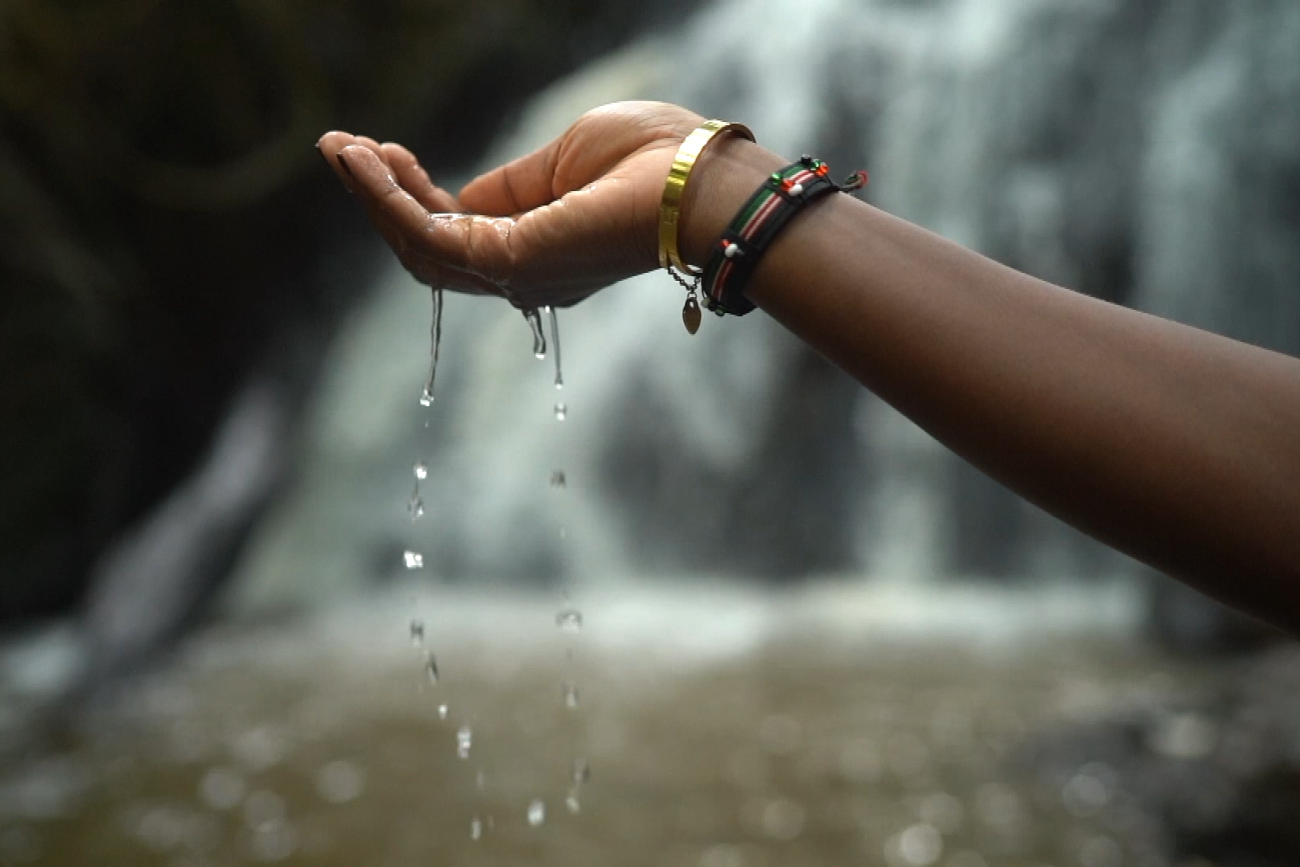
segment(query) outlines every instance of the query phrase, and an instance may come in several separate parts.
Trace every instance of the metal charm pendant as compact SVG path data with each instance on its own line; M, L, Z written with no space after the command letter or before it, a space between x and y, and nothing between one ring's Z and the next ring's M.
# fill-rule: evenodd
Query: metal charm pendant
M682 310L682 318L685 328L692 336L697 332L700 326L702 318L702 314L694 293L687 295L686 301Z

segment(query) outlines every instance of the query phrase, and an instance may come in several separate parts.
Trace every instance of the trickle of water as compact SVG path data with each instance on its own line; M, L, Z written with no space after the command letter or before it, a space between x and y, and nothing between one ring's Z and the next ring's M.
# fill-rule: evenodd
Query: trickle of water
M571 775L572 781L577 786L586 784L590 779L591 775L590 766L586 759L580 757L573 760Z
M577 790L575 789L570 789L566 797L566 806L570 813L576 814L580 812L581 808Z
M535 308L522 311L523 315L529 324L533 338L533 351L536 358L540 360L545 358L547 346L539 311Z
M425 672L431 684L437 684L439 677L439 673L435 656L432 651L426 652L425 667Z
M577 685L570 681L566 681L562 686L562 692L565 706L571 709L576 709L579 705L579 701Z
M410 635L413 646L420 647L423 645L425 634L425 627L423 621L416 619L410 620Z
M449 709L447 704L440 704L437 710L439 718L444 720L448 718Z
M552 471L550 478L550 484L553 488L562 489L567 488L567 480L565 471L557 469Z
M471 839L476 841L481 839L483 832L483 823L480 817L474 816L471 821L470 832Z
M529 805L527 813L527 819L530 825L535 827L545 823L546 813L545 803L540 799L534 799Z
M413 474L416 480L426 480L428 473L428 469L427 464L422 461L417 461L413 467Z
M468 759L471 751L473 734L472 729L468 726L463 726L456 732L457 746L457 754L460 759Z
M421 518L424 514L424 506L422 498L418 494L418 488L412 494L408 502L408 512L413 523Z
M408 550L403 554L405 567L409 570L423 569L424 563L422 554Z
M433 310L431 329L431 348L429 372L419 400L420 404L425 407L431 406L434 400L434 388L440 348L441 334L441 323L443 307L443 290L436 287L432 292ZM423 465L417 464L417 478L425 478L418 473L418 468Z
M554 407L554 413L556 420L561 421L565 420L567 416L567 406L561 402L557 402Z
M583 623L583 618L581 612L575 608L566 608L557 613L556 618L556 625L565 632L576 633L581 630Z
M553 307L547 306L546 310L548 314L550 325L552 348L555 365L555 372L554 385L557 390L563 388L563 380L561 366L561 354L557 312Z
M477 771L475 780L476 788L480 791L486 791L487 778L485 772L481 769Z

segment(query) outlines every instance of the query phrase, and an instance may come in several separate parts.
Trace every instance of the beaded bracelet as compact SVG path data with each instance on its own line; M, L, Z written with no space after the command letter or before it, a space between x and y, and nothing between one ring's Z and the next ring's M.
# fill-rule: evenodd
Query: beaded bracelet
M867 172L858 170L841 184L831 180L827 164L804 154L801 160L771 175L740 210L716 245L705 268L702 280L708 309L720 316L725 314L744 315L755 307L744 295L744 288L759 260L782 229L810 203L833 192L852 192L864 187L868 180Z

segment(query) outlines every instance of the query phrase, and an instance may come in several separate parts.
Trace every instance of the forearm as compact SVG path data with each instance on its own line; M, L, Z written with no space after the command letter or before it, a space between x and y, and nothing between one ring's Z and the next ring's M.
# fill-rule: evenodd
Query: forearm
M814 205L779 237L754 276L748 295L775 318L965 458L1025 497L1098 538L1224 599L1296 630L1300 622L1300 523L1300 361L1100 301L1032 279L844 195ZM749 143L730 141L704 163L688 226L688 256L700 257L741 202L781 160Z

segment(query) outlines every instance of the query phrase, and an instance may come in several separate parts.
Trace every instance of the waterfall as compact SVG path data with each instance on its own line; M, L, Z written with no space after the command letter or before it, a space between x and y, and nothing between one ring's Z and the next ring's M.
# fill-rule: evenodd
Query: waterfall
M1070 287L1284 350L1300 350L1300 245L1292 244L1300 218L1300 58L1300 6L1281 0L1245 5L1105 0L810 0L795 6L775 0L725 0L582 71L537 98L512 132L484 157L484 167L541 145L589 107L624 98L664 99L750 125L762 143L784 154L817 153L843 173L865 163L871 170L870 202L1023 270ZM529 331L517 312L493 300L449 297L426 502L423 549L431 572L447 580L547 582L562 572L590 584L646 576L729 574L784 579L831 572L907 581L978 575L1006 579L1091 576L1133 570L1131 564L1001 489L818 358L760 313L743 320L708 320L693 339L680 326L681 290L663 273L633 278L564 313L567 422L552 421L550 368L532 358ZM396 575L405 485L427 338L428 295L393 265L339 342L313 411L296 482L264 524L236 570L240 604L258 607ZM556 536L545 485L553 467L567 471L570 539Z

